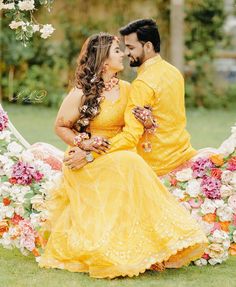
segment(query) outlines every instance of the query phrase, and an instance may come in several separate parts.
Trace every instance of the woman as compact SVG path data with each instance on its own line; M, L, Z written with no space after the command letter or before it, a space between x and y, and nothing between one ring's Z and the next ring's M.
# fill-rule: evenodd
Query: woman
M143 272L147 269L176 268L189 264L193 260L201 257L207 244L207 239L197 224L188 213L167 190L142 158L132 151L118 151L98 158L93 163L89 153L87 159L91 162L81 169L76 169L72 166L63 165L63 176L60 188L54 190L48 203L50 213L51 233L43 255L39 263L40 267L55 268L60 268L76 272L88 272L90 276L98 278L113 278L119 276L133 276ZM56 127L57 132L69 146L66 152L68 154L71 146L77 145L86 149L99 148L104 151L108 146L106 139L112 137L120 131L124 124L124 113L129 88L129 84L115 78L116 73L123 69L123 52L120 50L118 40L112 35L101 33L89 38L84 45L79 60L76 75L76 87L71 91L62 104L57 116ZM75 136L75 130L90 132L93 136L100 135L104 136L100 143L98 138L85 141L87 134Z

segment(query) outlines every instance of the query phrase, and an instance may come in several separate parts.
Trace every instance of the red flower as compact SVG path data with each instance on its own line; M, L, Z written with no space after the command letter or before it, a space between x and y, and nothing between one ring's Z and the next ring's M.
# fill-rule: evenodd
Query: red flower
M216 168L212 168L211 171L211 176L218 179L221 179L222 171L220 169Z
M9 181L11 184L16 184L17 182L16 178L12 177L14 178L10 178Z
M20 221L24 219L24 218L19 215L15 213L11 220L12 222L13 223L17 225Z
M3 204L6 206L10 205L11 201L9 198L3 198Z
M173 177L174 178L171 178L170 182L172 186L176 186L178 181L177 180L177 179Z
M210 256L208 254L204 253L202 257L204 259L209 260L210 258Z

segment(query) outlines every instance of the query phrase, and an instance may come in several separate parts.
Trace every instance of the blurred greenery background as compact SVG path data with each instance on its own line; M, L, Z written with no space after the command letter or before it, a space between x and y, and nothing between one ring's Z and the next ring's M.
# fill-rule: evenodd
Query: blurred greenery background
M170 22L171 0L122 0L112 1L104 0L100 1L92 0L83 1L79 0L62 0L53 2L51 14L40 8L35 11L35 17L41 21L52 23L56 29L52 37L46 40L34 36L25 48L20 41L16 41L14 32L8 26L11 20L1 13L1 23L0 46L1 50L0 65L0 77L1 83L0 100L28 104L32 103L32 99L36 98L35 102L41 105L58 107L72 85L76 60L82 44L89 35L101 31L107 31L117 34L120 27L134 19L147 17L157 20L162 40L161 53L165 59L170 60ZM225 108L236 107L236 26L230 26L229 22L235 24L236 0L185 0L184 7L185 14L184 35L184 54L185 60L184 71L186 82L186 105L190 107ZM121 74L121 78L131 81L135 76L135 71L126 65L125 71Z

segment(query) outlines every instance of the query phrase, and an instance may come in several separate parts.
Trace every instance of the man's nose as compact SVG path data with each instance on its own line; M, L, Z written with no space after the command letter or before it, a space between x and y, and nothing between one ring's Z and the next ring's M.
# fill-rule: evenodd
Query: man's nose
M128 48L127 49L126 47L124 52L126 56L130 56L130 52Z

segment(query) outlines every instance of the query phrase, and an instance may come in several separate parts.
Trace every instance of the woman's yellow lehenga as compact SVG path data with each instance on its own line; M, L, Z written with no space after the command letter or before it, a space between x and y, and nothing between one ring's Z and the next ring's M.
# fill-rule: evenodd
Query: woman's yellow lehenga
M39 263L40 267L64 269L75 272L88 272L90 276L98 278L138 275L151 267L151 265L165 262L165 266L171 268L177 268L188 264L193 260L201 257L207 244L207 239L201 229L190 215L165 188L153 171L139 155L131 151L118 151L100 157L80 170L71 170L63 165L63 177L59 188L53 191L47 204L50 214L51 233L43 255L41 257ZM91 123L91 133L111 137L121 130L124 123L123 117L126 104L127 93L129 88L126 82L120 81L120 98L114 103L104 99L101 105L101 113Z

